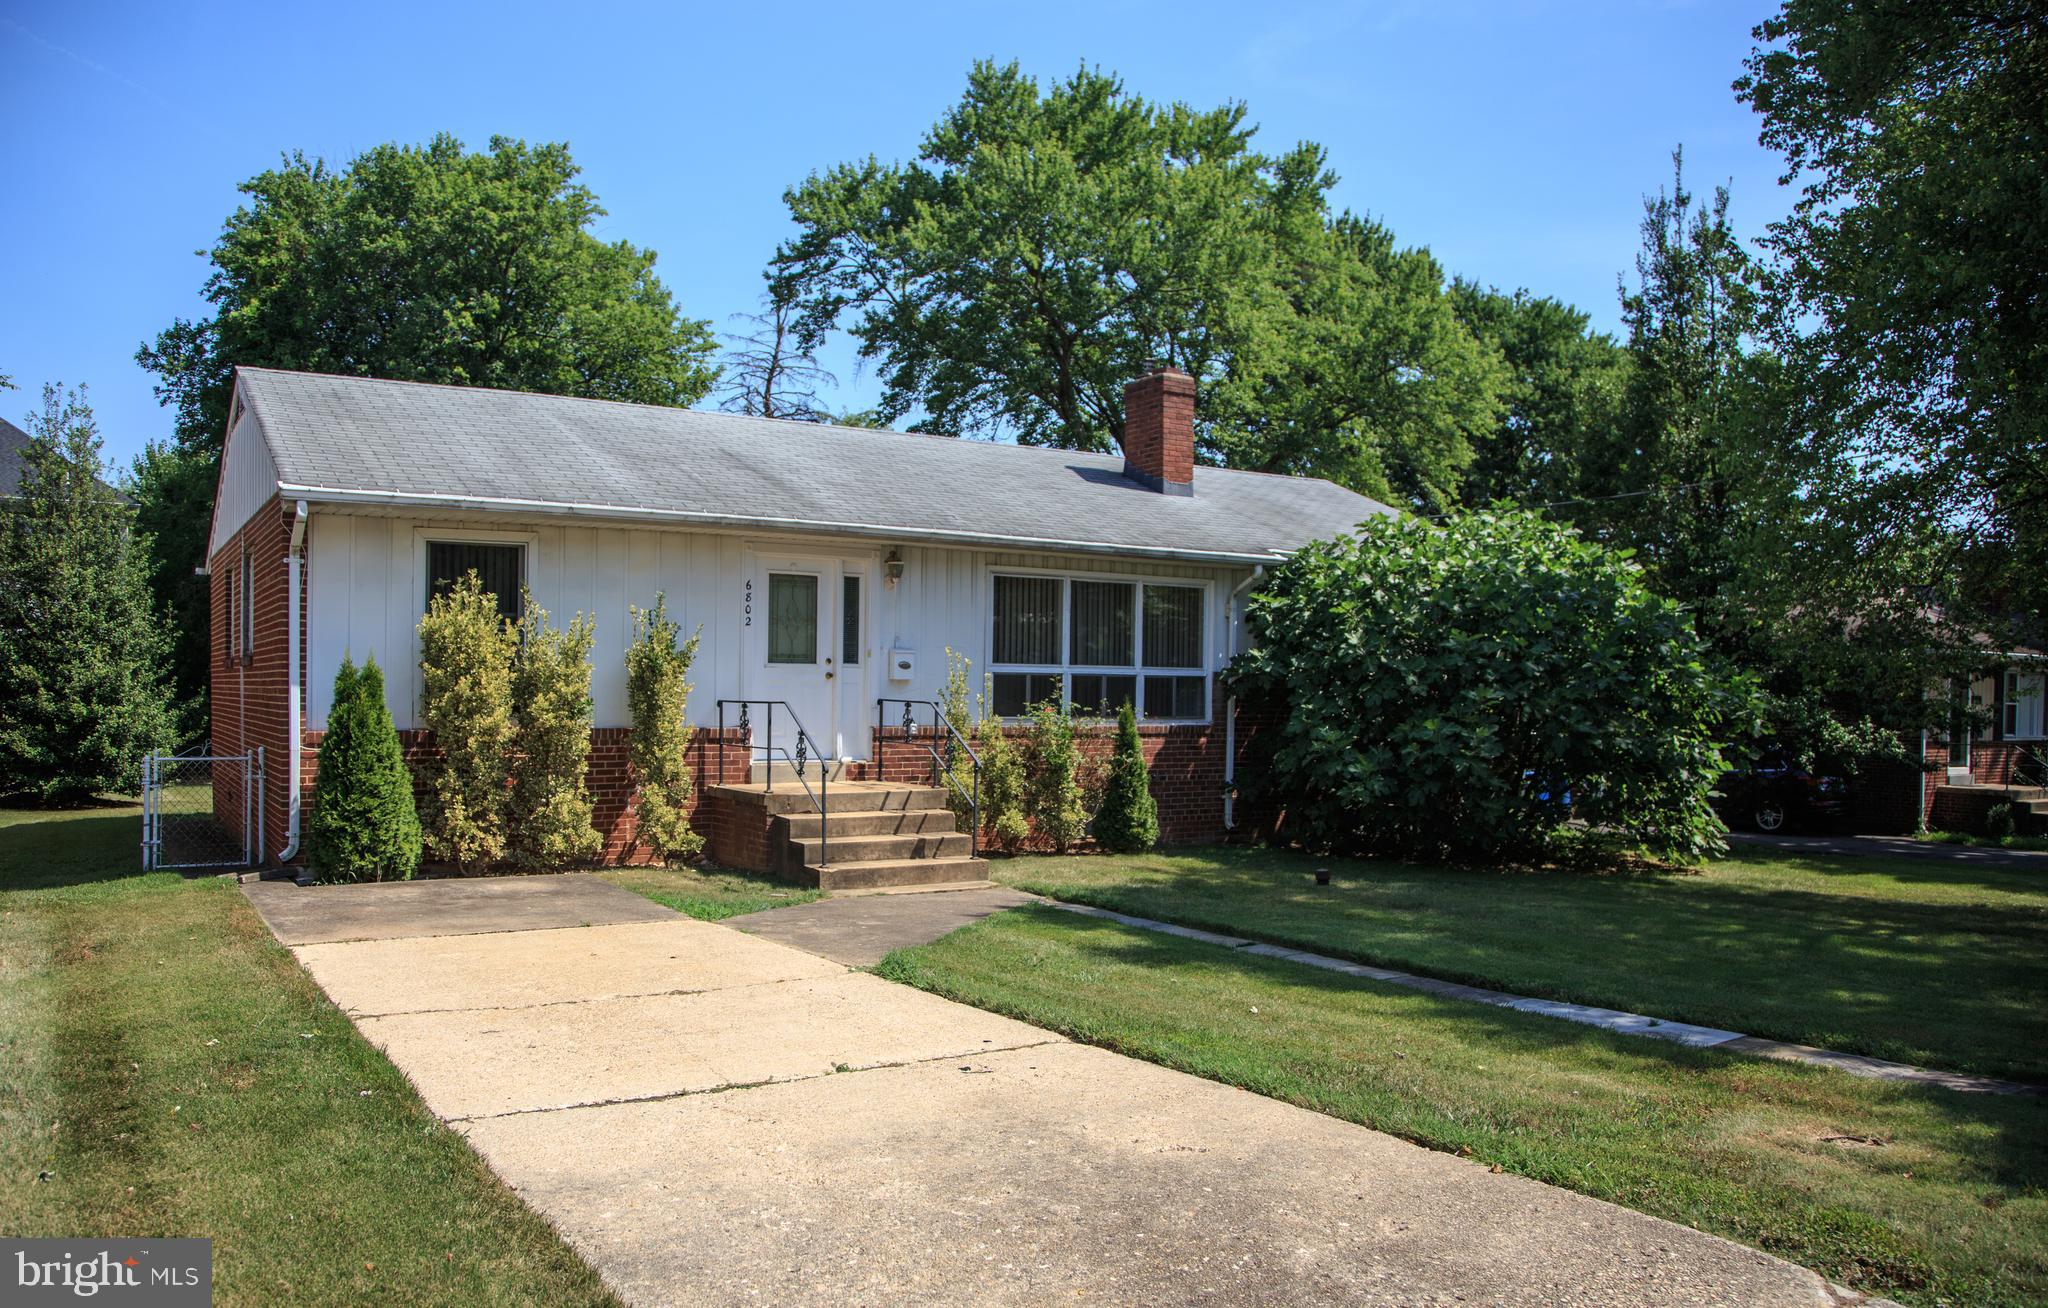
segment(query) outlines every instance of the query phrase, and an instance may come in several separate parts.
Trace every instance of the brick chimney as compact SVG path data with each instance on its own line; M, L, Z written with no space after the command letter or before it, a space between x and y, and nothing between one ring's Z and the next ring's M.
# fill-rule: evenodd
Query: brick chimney
M1124 476L1150 489L1170 495L1189 496L1193 495L1195 383L1192 377L1176 368L1148 360L1145 375L1126 384L1124 394L1125 412L1122 444L1125 457Z

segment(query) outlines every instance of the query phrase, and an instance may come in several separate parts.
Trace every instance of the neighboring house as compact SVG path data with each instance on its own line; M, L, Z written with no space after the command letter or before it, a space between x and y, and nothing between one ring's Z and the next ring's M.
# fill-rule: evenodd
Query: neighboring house
M0 498L11 498L17 494L24 467L23 452L33 438L25 431L0 417Z
M389 708L411 751L420 750L416 628L433 589L474 568L514 616L522 582L559 625L581 612L595 616L593 792L608 859L636 857L625 763L625 652L632 608L665 593L670 616L701 635L689 708L700 787L744 778L766 715L753 707L747 739L731 700L782 700L780 746L790 747L792 715L843 777L901 780L923 767L885 698L936 700L952 649L968 657L1005 716L1053 694L1090 713L1136 704L1168 840L1204 840L1226 830L1235 722L1216 678L1239 644L1244 591L1263 566L1390 508L1327 482L1194 466L1194 381L1168 368L1129 383L1124 457L503 391L248 369L238 371L209 549L213 623L212 736L217 751L266 750L265 859L291 861L336 669L345 654L384 666ZM707 801L695 818L721 851L722 816Z
M2032 791L2048 785L2048 712L2044 712L2044 699L2048 699L2048 652L2025 646L1988 652L1984 668L1968 684L1951 687L1952 721L1947 733L1927 733L1922 742L1922 757L1929 769L1921 788L1922 811L1928 824L1943 829L1975 831L1982 826L1985 811L1994 803L2013 802L2024 808Z
M20 482L25 468L24 451L34 438L30 434L0 417L0 499L15 498L19 493ZM122 503L129 503L129 497L112 487L108 487Z

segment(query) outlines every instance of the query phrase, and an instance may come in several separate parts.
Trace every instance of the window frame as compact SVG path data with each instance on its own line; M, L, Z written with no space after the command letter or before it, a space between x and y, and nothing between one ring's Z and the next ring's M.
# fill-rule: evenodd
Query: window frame
M252 661L254 649L254 603L253 551L247 538L242 542L240 568L235 580L235 593L233 615L236 624L234 638L238 661L245 664Z
M983 649L989 655L985 664L991 677L1011 673L1059 676L1061 704L1072 708L1074 678L1090 676L1129 676L1135 679L1133 706L1140 722L1155 725L1212 725L1216 717L1214 681L1218 651L1214 648L1213 624L1216 581L1134 573L991 565L986 569L983 588ZM996 578L1001 576L1047 578L1059 581L1060 640L1061 663L997 663L994 659L996 624ZM1073 581L1131 584L1132 664L1117 666L1074 663L1073 586ZM1188 668L1149 667L1146 662L1144 619L1146 586L1170 587L1197 591L1200 597L1198 629L1199 664ZM1147 677L1179 678L1202 677L1204 713L1197 717L1149 717L1144 704ZM1022 717L1008 716L1005 722L1024 722Z
M415 593L419 616L425 616L432 582L429 574L432 544L511 545L519 547L519 582L522 590L535 591L534 579L539 533L485 529L465 529L449 527L420 528L414 530L414 561Z

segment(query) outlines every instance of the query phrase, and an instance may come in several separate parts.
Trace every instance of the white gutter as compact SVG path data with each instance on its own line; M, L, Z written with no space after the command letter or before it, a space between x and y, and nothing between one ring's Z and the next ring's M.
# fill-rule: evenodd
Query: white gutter
M294 509L291 537L286 559L288 582L287 632L288 636L288 732L287 739L288 769L287 840L277 857L280 864L286 864L298 856L300 848L302 766L301 762L302 726L301 626L302 549L308 513L307 501L299 498ZM310 878L306 873L300 873L301 884L309 883Z
M1233 693L1228 699L1226 709L1226 751L1224 773L1224 825L1226 833L1235 829L1235 804L1236 720L1237 698ZM1232 589L1227 604L1230 625L1229 656L1239 652L1240 602L1242 596L1265 575L1265 565L1257 565L1245 580Z
M641 522L674 521L710 527L756 530L780 528L891 540L914 540L1004 548L1032 547L1061 552L1200 561L1217 564L1262 565L1283 560L1287 552L1278 550L1252 554L1022 536L1011 536L938 528L812 520L770 516L433 493L359 490L280 482L279 494L330 503L558 515Z

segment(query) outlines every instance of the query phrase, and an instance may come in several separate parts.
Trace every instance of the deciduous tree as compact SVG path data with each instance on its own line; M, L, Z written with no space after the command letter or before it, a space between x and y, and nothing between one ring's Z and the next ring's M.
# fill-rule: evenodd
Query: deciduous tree
M203 293L213 312L203 319L175 321L137 354L176 416L175 440L146 454L136 470L141 523L155 535L159 555L153 578L159 602L172 606L181 630L177 681L186 694L202 693L206 677L206 595L189 580L203 560L208 514L236 365L285 368L687 406L704 397L716 378L709 324L684 317L654 269L655 254L625 241L603 241L590 230L605 211L578 176L567 146L493 138L487 152L469 152L453 136L439 135L424 147L378 145L339 169L297 153L240 186L248 201L229 217L213 247Z
M1086 68L1043 91L1014 65L975 64L964 97L928 132L914 161L887 166L871 158L814 175L786 195L799 234L779 250L773 271L799 294L811 338L844 323L881 372L885 419L916 415L916 429L1086 450L1113 450L1122 436L1122 386L1152 358L1178 366L1198 379L1198 432L1206 458L1236 466L1331 476L1364 490L1433 505L1447 504L1476 438L1493 427L1501 369L1450 312L1441 271L1425 251L1401 250L1381 226L1328 209L1333 177L1320 147L1306 141L1274 156L1254 150L1245 106L1157 105L1127 92L1118 79Z
M1736 91L1762 116L1761 140L1787 156L1786 181L1805 183L1794 213L1771 228L1777 339L1798 379L1798 428L1820 471L1814 490L1841 529L1832 564L1843 574L1868 578L1871 563L1922 585L1951 590L1973 561L1985 566L1979 605L2041 617L2048 603L2048 350L2048 225L2040 221L2048 168L2048 11L2036 0L1989 0L1974 4L1789 0L1761 26Z

